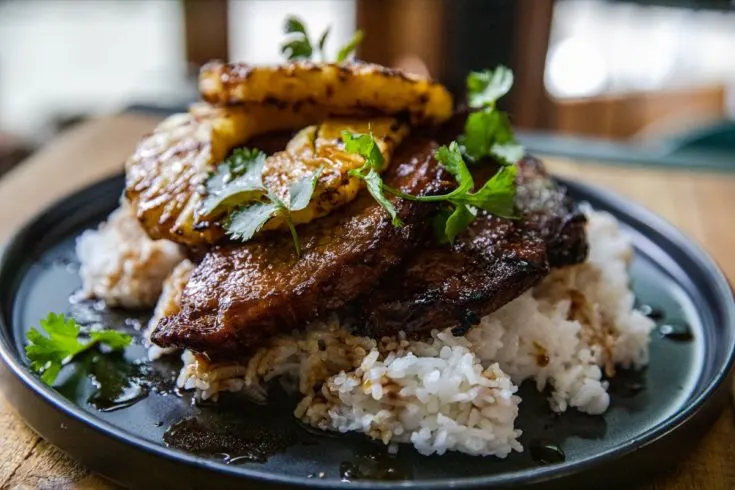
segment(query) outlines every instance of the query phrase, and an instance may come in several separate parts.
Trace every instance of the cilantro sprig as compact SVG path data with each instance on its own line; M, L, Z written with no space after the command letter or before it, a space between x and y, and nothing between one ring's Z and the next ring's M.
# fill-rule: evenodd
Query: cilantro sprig
M415 196L386 185L378 172L384 166L384 159L371 134L352 134L346 131L342 133L346 152L358 154L364 158L365 162L361 167L349 173L366 181L368 190L376 200L390 215L395 226L401 226L402 222L398 219L395 208L391 201L386 197L386 193L411 201L442 203L442 208L434 220L434 227L439 241L452 243L458 234L469 226L477 214L477 208L505 218L515 218L515 182L516 166L504 166L490 179L483 184L476 192L472 192L475 187L473 176L464 160L460 145L456 142L438 148L435 153L435 158L457 180L457 187L448 194L431 196Z
M281 48L281 52L290 60L299 59L311 59L313 52L312 45L305 27L302 21L295 17L288 17L284 24L284 33L288 35L292 35L291 38L284 43ZM328 29L322 36L320 46L322 48L328 34Z
M347 60L356 50L359 45L362 41L364 37L362 30L358 30L348 42L343 46L339 49L336 59L336 63L341 63Z
M515 140L509 120L506 114L496 108L497 100L508 93L513 83L513 76L512 71L502 65L493 70L486 70L479 72L472 72L467 76L468 106L477 110L469 115L465 124L465 132L461 140L466 154L474 160L478 160L485 157L491 157L506 165L516 163L523 155L523 147Z
M447 146L440 146L435 153L435 158L457 180L457 187L448 194L431 196L414 196L385 186L385 190L404 199L422 202L435 202L444 203L442 211L436 216L433 224L439 243L453 243L456 236L470 225L477 215L477 208L505 218L516 218L515 201L516 189L515 184L516 166L504 166L491 178L484 183L476 192L471 192L475 187L474 178L463 158L460 145L456 141Z
M88 335L82 336L81 328L72 317L68 319L63 315L49 314L46 319L40 321L40 328L47 334L45 335L35 328L31 328L27 333L28 345L24 348L32 370L40 374L41 380L49 386L53 385L62 367L81 354L102 344L113 350L122 350L130 344L132 338L124 333L112 330L90 331Z
M353 134L348 131L343 131L341 135L345 145L345 150L349 153L357 154L363 157L364 161L363 165L357 169L353 169L348 172L351 176L356 177L364 181L369 192L373 197L388 213L391 217L394 226L400 226L403 224L397 214L395 207L392 202L388 199L383 191L384 186L379 172L383 170L385 165L385 160L372 134Z
M281 47L281 51L288 60L298 60L300 59L311 60L314 55L315 49L304 24L300 19L294 16L288 16L284 24L284 32L288 37ZM336 58L337 63L343 62L351 56L363 39L363 33L359 29L348 42L339 49ZM325 62L329 60L325 50L325 46L330 32L329 26L319 37L316 45L321 61Z
M292 213L306 208L312 196L322 169L295 182L289 188L289 198L287 203L263 184L262 175L266 159L265 153L256 149L237 148L224 162L220 163L206 182L207 196L203 201L199 211L202 216L217 217L223 213L227 216L224 222L224 229L232 239L245 242L249 240L272 218L278 216L285 222L291 233L297 254L301 254L300 241L292 217Z
M321 167L316 172L297 181L289 187L289 199L286 203L271 191L262 187L262 200L242 207L234 211L229 217L225 224L225 230L232 239L243 241L248 241L264 226L267 221L276 216L281 218L289 228L297 255L301 257L301 250L300 241L292 217L292 213L306 208L310 201L322 171Z

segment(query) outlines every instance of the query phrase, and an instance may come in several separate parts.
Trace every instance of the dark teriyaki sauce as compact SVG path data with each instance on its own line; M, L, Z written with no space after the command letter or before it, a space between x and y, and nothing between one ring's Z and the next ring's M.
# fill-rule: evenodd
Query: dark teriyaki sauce
M147 397L150 391L148 386L140 380L136 379L127 382L125 386L121 388L119 392L112 396L104 396L103 390L99 390L87 400L90 404L99 410L105 412L109 412L127 408Z
M529 442L529 449L531 457L535 462L541 465L557 464L565 461L566 455L560 446L552 441L547 439L535 439Z
M630 398L634 397L647 389L646 378L646 374L645 370L634 370L620 369L612 379L610 379L609 393L615 397L621 397Z
M226 424L216 427L206 425L193 416L180 421L172 425L165 433L163 437L164 441L167 445L193 453L218 457L228 464L251 462L264 462L272 455L283 451L292 441L287 430L280 433L260 427L243 424Z
M689 325L684 322L670 322L659 327L658 331L663 337L677 342L689 342L694 340L694 335Z
M385 448L375 448L368 451L357 453L352 460L341 462L339 470L341 479L346 482L358 480L372 480L395 481L407 480L412 479L412 468L407 464L403 463L394 455L389 454Z
M633 381L625 381L618 384L615 389L614 394L618 396L631 397L636 395L646 389L645 383Z
M665 312L661 309L647 304L644 304L638 307L638 309L640 312L649 318L654 321L658 321L662 320L666 317Z
M222 394L216 406L205 406L197 404L197 415L180 420L169 427L164 434L163 439L168 446L194 453L219 459L228 464L264 462L273 455L284 452L290 446L301 444L316 444L313 434L301 430L292 414L296 402L274 384L269 391L269 406L257 405L235 394Z

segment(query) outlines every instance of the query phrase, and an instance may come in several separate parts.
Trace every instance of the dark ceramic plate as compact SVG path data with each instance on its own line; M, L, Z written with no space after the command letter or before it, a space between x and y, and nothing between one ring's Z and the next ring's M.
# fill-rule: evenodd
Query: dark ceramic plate
M312 432L298 425L289 413L293 402L285 397L265 409L231 398L220 407L192 405L190 395L171 390L176 363L141 366L128 362L144 355L141 345L133 345L123 358L88 359L63 370L57 390L46 387L29 371L23 349L26 331L50 311L72 313L81 323L101 323L134 331L148 315L109 311L93 303L70 303L69 297L80 285L73 243L81 231L94 227L116 206L123 179L119 177L96 184L55 205L23 228L7 246L0 269L0 348L4 393L23 418L42 436L96 472L126 486L158 488L272 486L296 485L328 488L346 485L341 478L348 476L353 487L413 486L421 488L528 486L567 488L576 485L629 485L677 461L719 413L727 397L725 379L732 363L735 344L735 310L729 285L708 256L668 224L643 209L606 191L569 181L571 195L617 216L634 240L637 254L630 270L639 303L659 312L659 330L653 333L650 367L641 372L623 372L611 381L612 404L605 416L588 416L572 411L559 417L550 413L543 396L524 384L519 422L526 451L501 460L453 454L425 458L404 446L394 460L380 453L380 447L359 436L337 436ZM89 378L92 370L97 386Z

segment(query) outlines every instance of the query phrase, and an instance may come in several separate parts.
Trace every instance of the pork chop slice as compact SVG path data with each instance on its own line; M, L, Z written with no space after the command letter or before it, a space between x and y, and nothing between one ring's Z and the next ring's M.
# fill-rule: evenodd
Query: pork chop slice
M481 317L501 307L541 281L549 272L550 268L574 264L585 260L588 249L585 232L586 218L576 207L563 188L555 184L546 173L540 161L528 156L518 163L516 201L523 218L517 220L502 219L482 211L468 229L460 235L452 246L440 245L429 239L424 246L387 275L372 292L361 297L355 308L364 321L365 333L375 338L394 335L401 331L414 336L425 334L432 329L458 325L461 329L477 323ZM474 168L476 182L483 182L496 170L490 165Z

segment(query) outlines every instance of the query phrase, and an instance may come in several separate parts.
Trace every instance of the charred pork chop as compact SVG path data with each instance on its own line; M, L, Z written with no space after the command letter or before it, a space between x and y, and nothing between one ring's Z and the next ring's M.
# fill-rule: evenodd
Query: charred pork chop
M538 160L528 157L518 163L517 186L517 204L524 216L518 220L502 219L480 211L477 218L452 246L435 244L432 240L386 276L373 291L358 302L357 309L364 316L367 334L376 338L404 331L410 335L453 325L468 326L477 322L479 318L506 304L537 283L548 274L550 267L558 267L583 262L587 253L585 219L562 189L553 183ZM478 173L493 172L492 167L478 167ZM486 177L478 175L475 181L482 182Z
M374 286L391 267L395 266L423 235L433 206L392 198L404 225L394 228L388 213L364 190L356 200L341 210L298 228L304 254L297 258L290 235L272 233L248 243L216 247L207 254L195 270L181 297L181 309L177 314L162 319L152 335L153 342L163 347L175 346L205 353L211 357L225 357L247 351L274 334L304 326L306 322L321 313L339 308ZM391 166L384 176L387 184L414 195L444 192L448 183L442 179L442 171L433 156L436 145L431 139L412 138L400 147Z

